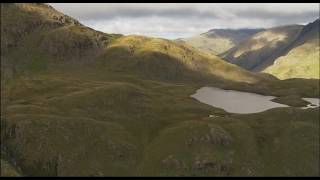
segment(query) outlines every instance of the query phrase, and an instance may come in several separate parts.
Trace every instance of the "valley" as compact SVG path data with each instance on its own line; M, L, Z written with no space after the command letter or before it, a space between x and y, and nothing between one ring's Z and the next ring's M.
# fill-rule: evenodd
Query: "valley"
M237 29L233 30L223 29L214 29L206 33L193 37L180 40L187 44L207 53L216 55L227 61L253 72L263 72L271 74L280 79L300 78L319 79L319 18L314 21L304 26L302 25L289 25L276 27L265 29Z
M1 4L1 166L1 176L319 176L319 170L319 137L319 107L305 109L301 107L302 98L319 98L319 78L306 79L302 78L293 78L281 80L267 73L250 72L226 61L217 55L208 53L186 44L161 38L155 38L137 35L107 34L85 26L76 20L57 11L47 4ZM226 90L233 90L277 97L276 101L289 107L279 107L248 114L232 113L220 108L202 103L191 97L199 89L205 86L214 87Z

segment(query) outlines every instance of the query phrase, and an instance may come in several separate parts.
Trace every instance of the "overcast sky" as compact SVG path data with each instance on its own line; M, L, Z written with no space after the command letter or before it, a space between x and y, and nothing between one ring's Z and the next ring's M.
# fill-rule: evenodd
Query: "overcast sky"
M241 3L241 4L228 3L206 4L202 3L196 4L179 3L177 4L173 3L153 4L144 3L110 4L102 4L94 3L90 4L78 3L50 3L53 7L62 12L77 19L83 24L93 28L107 33L136 34L166 38L171 39L186 37L202 33L214 28L244 28L269 27L290 24L306 24L319 18L319 4L292 4L264 4L260 3L252 4Z

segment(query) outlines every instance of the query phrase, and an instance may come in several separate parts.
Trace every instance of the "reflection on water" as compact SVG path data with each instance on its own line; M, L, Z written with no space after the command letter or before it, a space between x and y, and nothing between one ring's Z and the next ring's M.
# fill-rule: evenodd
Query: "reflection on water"
M254 113L261 112L272 108L283 107L289 107L289 106L270 101L276 97L272 96L266 96L258 94L253 93L243 92L232 90L226 90L218 88L212 87L201 87L196 93L190 96L196 99L203 103L216 107L221 108L228 112L233 113L241 113L239 114ZM313 104L317 104L319 106L319 98L302 98ZM314 106L308 106L307 108L312 107L316 107Z

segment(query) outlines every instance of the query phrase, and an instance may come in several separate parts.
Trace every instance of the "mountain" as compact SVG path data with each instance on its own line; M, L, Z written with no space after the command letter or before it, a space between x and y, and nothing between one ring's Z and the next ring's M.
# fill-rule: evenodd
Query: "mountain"
M1 176L11 175L32 176L215 176L258 176L267 175L282 176L291 175L310 176L319 174L319 147L317 143L319 139L319 109L279 108L259 113L245 115L228 113L222 109L202 104L189 96L204 85L284 97L292 95L297 99L304 97L319 97L319 81L300 79L280 80L268 74L248 72L235 65L228 63L216 56L203 53L192 47L164 39L103 33L85 26L76 20L57 11L47 4L1 4L1 163ZM212 114L217 118L208 118Z
M317 20L305 26L304 27L294 42L288 47L286 51L283 52L281 56L276 59L273 64L267 67L264 72L272 74L282 79L293 78L315 78L319 79L319 58L320 60L319 54L320 50L319 43L319 18Z
M284 26L267 29L252 36L246 40L241 43L241 45L235 47L220 55L229 62L236 64L248 70L255 71L261 71L273 63L275 59L282 55L283 51L285 51L290 44L296 39L303 28L303 25L292 25L288 26Z
M242 42L239 46L235 47L220 55L220 56L230 62L238 65L248 70L256 72L262 72L269 73L281 79L298 78L312 78L319 79L319 18L306 26L298 25L285 26L268 29L257 34Z
M42 68L47 65L48 62L54 61L71 63L77 61L84 62L97 56L104 51L104 49L111 40L120 35L105 34L84 26L76 20L57 11L50 6L45 4L2 4L1 31L2 36L1 43L2 52L1 54L3 69L5 73L16 74L22 73L26 69L36 69ZM51 63L55 64L58 62L53 62ZM46 60L39 60L42 58Z
M213 29L205 33L188 38L180 39L178 41L184 42L189 45L204 51L205 52L216 55L220 54L230 49L235 46L237 46L240 42L253 35L263 30L264 29Z
M5 72L11 73L9 70L20 73L27 69L31 70L41 68L35 66L40 66L47 67L63 63L71 64L78 63L96 63L95 59L103 59L104 63L108 63L108 67L112 66L111 70L122 68L122 70L129 69L138 73L145 73L145 75L164 76L164 72L156 74L158 69L168 73L162 78L171 79L179 78L179 73L190 74L204 74L226 79L234 73L234 77L243 78L247 81L255 78L251 74L225 62L216 56L209 56L199 53L194 49L163 39L148 38L140 36L134 36L122 37L119 35L105 34L84 26L75 20L58 12L48 5L26 4L21 4L17 5L3 5L3 12L4 16L2 17L3 25L1 31L4 38L1 43L4 50L3 57L4 66L9 68L4 68ZM225 73L224 69L235 69L230 73ZM117 59L123 59L121 64L121 68L117 63L121 60ZM142 67L149 65L157 69L150 69L149 67ZM12 11L17 12L13 15L9 15ZM213 64L216 66L214 71L212 70ZM9 52L8 48L15 49ZM9 61L7 57L11 57Z

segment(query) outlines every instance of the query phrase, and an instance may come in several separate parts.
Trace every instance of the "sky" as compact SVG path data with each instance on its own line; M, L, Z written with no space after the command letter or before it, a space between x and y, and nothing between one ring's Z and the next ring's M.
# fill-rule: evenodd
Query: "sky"
M108 33L118 33L126 35L134 34L171 39L182 38L188 37L206 32L211 29L224 28L236 29L243 28L264 28L292 24L306 24L313 21L319 17L319 4L315 3L296 4L292 3L289 4L271 3L264 4L260 3L251 4L243 3L211 3L207 4L203 3L196 4L180 3L111 3L94 3L90 4L80 3L48 3L52 6L63 13L75 18L85 25L100 31Z

